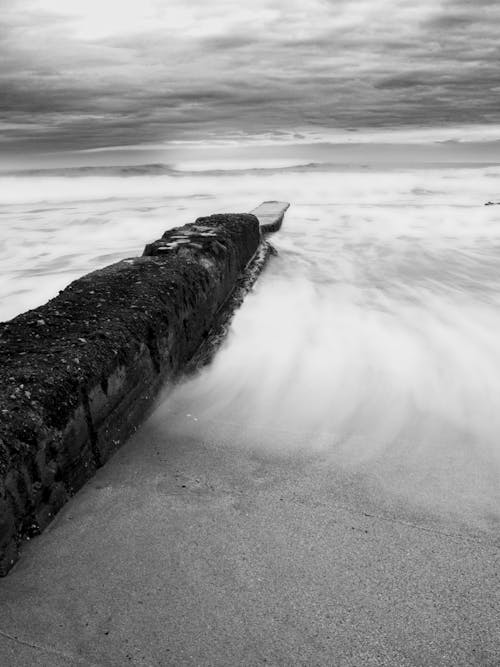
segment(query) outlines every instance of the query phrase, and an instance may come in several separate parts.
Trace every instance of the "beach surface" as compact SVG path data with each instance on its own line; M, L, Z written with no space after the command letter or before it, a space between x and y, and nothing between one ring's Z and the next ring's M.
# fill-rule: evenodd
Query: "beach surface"
M245 210L264 198L292 201L282 229L271 240L278 250L233 319L227 339L209 367L165 392L149 420L56 517L43 535L26 543L18 563L0 583L0 665L9 665L309 665L499 665L500 427L500 207L483 205L496 197L500 167L476 168L334 171L303 168L293 171L130 177L113 176L15 180L2 190L4 217L12 222L3 248L5 318L52 295L72 277L137 252L129 244L209 212Z
M0 663L7 666L132 665L498 665L499 658L498 532L421 510L384 493L377 468L342 472L324 455L267 453L254 447L258 433L244 434L235 424L213 425L183 416L174 421L160 409L141 430L58 515L45 534L31 542L8 577L0 581ZM172 439L165 443L165 419Z

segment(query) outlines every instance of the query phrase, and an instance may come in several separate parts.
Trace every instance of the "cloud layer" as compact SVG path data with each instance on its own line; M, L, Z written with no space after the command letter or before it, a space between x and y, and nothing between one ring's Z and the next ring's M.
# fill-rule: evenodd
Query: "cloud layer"
M0 62L0 146L6 151L76 150L86 148L230 137L292 138L296 134L353 128L441 127L499 123L500 93L499 58L500 5L495 0L422 0L286 0L254 0L249 8L234 0L189 0L120 0L0 0Z

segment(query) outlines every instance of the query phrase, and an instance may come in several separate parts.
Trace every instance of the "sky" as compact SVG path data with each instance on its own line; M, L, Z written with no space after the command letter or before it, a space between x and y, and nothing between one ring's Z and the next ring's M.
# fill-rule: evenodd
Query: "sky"
M87 160L105 150L131 155L135 151L167 149L174 156L182 149L241 146L262 147L291 145L398 143L470 143L500 153L500 3L496 0L254 0L250 3L229 0L0 0L0 153L9 160L16 156L68 154Z

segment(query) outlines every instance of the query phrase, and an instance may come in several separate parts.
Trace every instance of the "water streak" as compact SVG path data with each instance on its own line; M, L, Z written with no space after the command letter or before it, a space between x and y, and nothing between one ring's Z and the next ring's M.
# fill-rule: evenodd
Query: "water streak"
M390 491L427 506L465 513L469 518L499 517L500 443L500 207L483 207L485 201L498 198L499 167L471 169L293 172L139 176L65 177L11 179L9 188L2 187L2 314L7 317L52 295L73 277L118 258L140 252L142 245L170 227L210 212L249 210L265 198L292 201L283 229L273 240L279 251L234 319L227 341L213 363L198 376L180 385L156 415L165 425L165 442L174 432L201 436L205 423L216 440L231 434L232 446L255 447L277 453L298 451L370 472Z

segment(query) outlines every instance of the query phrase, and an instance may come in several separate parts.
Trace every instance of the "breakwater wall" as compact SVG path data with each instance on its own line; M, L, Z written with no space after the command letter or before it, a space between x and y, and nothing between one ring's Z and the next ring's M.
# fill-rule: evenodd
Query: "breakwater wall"
M257 214L224 214L200 218L194 223L167 231L162 238L146 246L143 256L121 261L76 280L46 304L0 325L0 575L5 575L18 558L21 540L41 532L61 507L125 441L148 414L162 386L180 377L235 305L234 292L246 272L255 275L269 250ZM276 219L282 216L288 205L273 201Z

